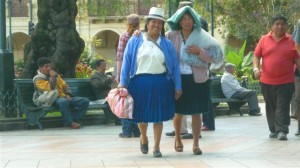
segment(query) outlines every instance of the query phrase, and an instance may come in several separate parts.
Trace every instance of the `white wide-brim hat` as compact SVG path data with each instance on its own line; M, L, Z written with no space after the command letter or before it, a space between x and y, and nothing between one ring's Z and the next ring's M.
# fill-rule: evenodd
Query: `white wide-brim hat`
M150 18L154 19L158 19L164 22L165 22L164 15L164 10L162 8L152 7L151 8L149 12L148 16L145 16L145 19L150 19Z

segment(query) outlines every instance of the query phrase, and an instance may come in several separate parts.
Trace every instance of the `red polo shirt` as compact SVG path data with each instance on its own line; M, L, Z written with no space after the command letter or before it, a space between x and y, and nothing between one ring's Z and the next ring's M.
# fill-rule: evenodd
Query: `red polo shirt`
M260 79L261 82L266 84L275 85L289 83L294 83L294 60L299 59L299 55L296 49L295 44L290 35L286 33L284 37L280 41L276 42L271 35L272 31L266 35L262 36L258 44L255 49L254 55L259 58L262 58L261 76Z

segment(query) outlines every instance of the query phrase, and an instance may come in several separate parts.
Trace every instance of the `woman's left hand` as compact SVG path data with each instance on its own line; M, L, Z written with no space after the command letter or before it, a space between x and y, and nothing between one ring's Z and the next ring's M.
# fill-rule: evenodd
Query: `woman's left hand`
M189 45L191 46L187 46L187 50L189 54L198 55L200 54L201 49L198 47L194 45Z
M175 91L175 100L178 100L181 95L182 95L182 91Z

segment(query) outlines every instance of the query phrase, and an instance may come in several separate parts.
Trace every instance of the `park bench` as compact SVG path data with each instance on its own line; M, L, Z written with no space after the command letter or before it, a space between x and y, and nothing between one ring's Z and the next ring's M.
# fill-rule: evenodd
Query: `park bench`
M17 101L18 110L20 118L24 113L26 115L27 123L32 126L36 125L40 128L38 129L43 129L43 127L40 121L48 112L60 111L57 107L53 106L47 107L39 107L34 104L32 99L34 91L34 87L32 79L15 79L14 82L15 87L17 95L16 99ZM97 102L94 92L90 83L90 79L86 79L80 78L82 79L74 78L67 78L65 79L64 79L69 86L72 92L73 97L74 96L87 97L91 102L88 109L90 110L93 109L101 109L104 111L109 109L107 104L94 103L92 102Z
M223 93L221 85L221 78L216 78L211 80L210 89L210 94L212 102L216 110L217 105L221 103L246 103L246 101L242 100L240 100L232 98L226 98L224 94ZM236 110L234 106L230 106L229 104L229 112L234 111ZM241 110L239 110L240 116L243 116L243 114Z

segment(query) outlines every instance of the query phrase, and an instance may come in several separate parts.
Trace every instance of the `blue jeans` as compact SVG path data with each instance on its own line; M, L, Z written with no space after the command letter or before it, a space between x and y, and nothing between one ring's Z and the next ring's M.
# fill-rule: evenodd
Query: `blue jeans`
M129 119L121 119L122 125L122 134L126 136L131 136L133 133L133 136L139 136L140 134L140 132L138 128L137 123L136 124L133 120Z
M65 126L70 126L73 122L74 121L78 121L84 117L88 108L89 104L89 100L88 98L80 97L72 97L72 99L70 100L65 99L67 98L58 98L54 101L54 105L58 107L61 113L63 120L64 127Z

